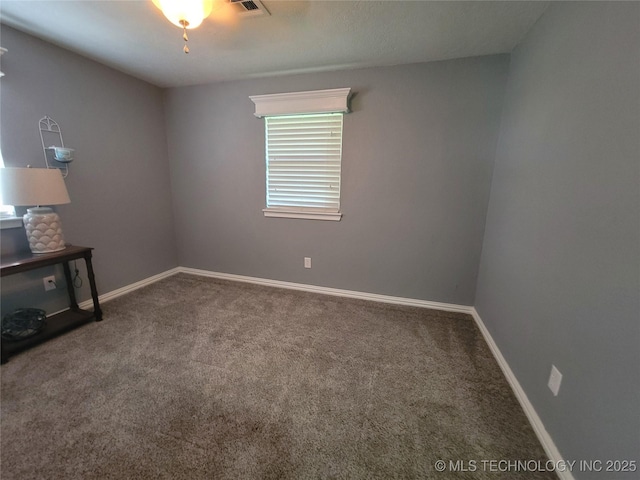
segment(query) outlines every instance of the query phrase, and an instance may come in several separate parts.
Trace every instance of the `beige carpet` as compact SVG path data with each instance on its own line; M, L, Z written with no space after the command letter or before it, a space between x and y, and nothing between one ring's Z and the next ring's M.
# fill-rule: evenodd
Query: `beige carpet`
M180 274L104 304L104 322L89 324L14 357L1 368L1 479L123 479L127 478L208 479L383 479L398 478L538 479L557 478L551 473L492 472L481 469L481 460L546 460L545 454L474 323L467 315L354 300L203 278ZM476 472L435 471L434 464L436 460L478 462Z

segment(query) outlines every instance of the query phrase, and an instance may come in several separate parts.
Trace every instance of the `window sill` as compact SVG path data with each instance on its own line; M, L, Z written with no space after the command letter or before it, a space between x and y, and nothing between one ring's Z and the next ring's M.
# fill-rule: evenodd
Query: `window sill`
M311 220L340 221L343 214L340 212L319 212L299 211L275 209L263 209L264 217L285 218L307 219Z
M23 227L23 219L19 217L2 217L4 218L0 218L0 229L19 228Z

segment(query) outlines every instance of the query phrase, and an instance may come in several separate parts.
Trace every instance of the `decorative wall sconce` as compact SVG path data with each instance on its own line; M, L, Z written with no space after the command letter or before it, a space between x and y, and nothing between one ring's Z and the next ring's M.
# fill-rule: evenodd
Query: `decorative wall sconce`
M72 162L74 149L64 147L64 143L60 127L55 121L48 116L46 116L39 120L39 127L41 140L45 159L45 164L47 168L55 168L60 169L64 178L68 176L68 163ZM59 146L53 145L47 147L46 144L50 142L59 143ZM45 143L45 136L48 138Z

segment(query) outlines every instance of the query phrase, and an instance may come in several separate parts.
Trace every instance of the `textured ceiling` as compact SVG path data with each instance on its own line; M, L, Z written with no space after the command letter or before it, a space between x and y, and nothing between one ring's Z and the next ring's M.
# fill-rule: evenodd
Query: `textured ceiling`
M412 63L510 52L547 7L547 2L421 1L282 1L262 0L271 16L238 18L226 4L217 5L213 15L198 28L189 31L191 54L182 53L182 31L167 21L151 0L123 1L22 1L1 0L0 5L0 20L6 24L160 86L179 86L269 75Z

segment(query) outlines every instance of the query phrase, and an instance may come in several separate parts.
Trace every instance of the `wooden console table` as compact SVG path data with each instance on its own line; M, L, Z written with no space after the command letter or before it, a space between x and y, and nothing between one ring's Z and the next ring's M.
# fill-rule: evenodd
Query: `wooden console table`
M92 264L92 248L69 245L63 250L47 254L36 254L26 253L1 257L0 276L3 277L61 263L63 267L69 298L69 310L48 317L45 325L38 334L18 341L1 340L1 362L5 363L11 354L21 351L80 325L89 322L93 317L97 321L102 321L102 312L99 305L98 296ZM84 259L86 264L88 277L93 301L93 311L89 311L80 309L77 302L68 261Z

